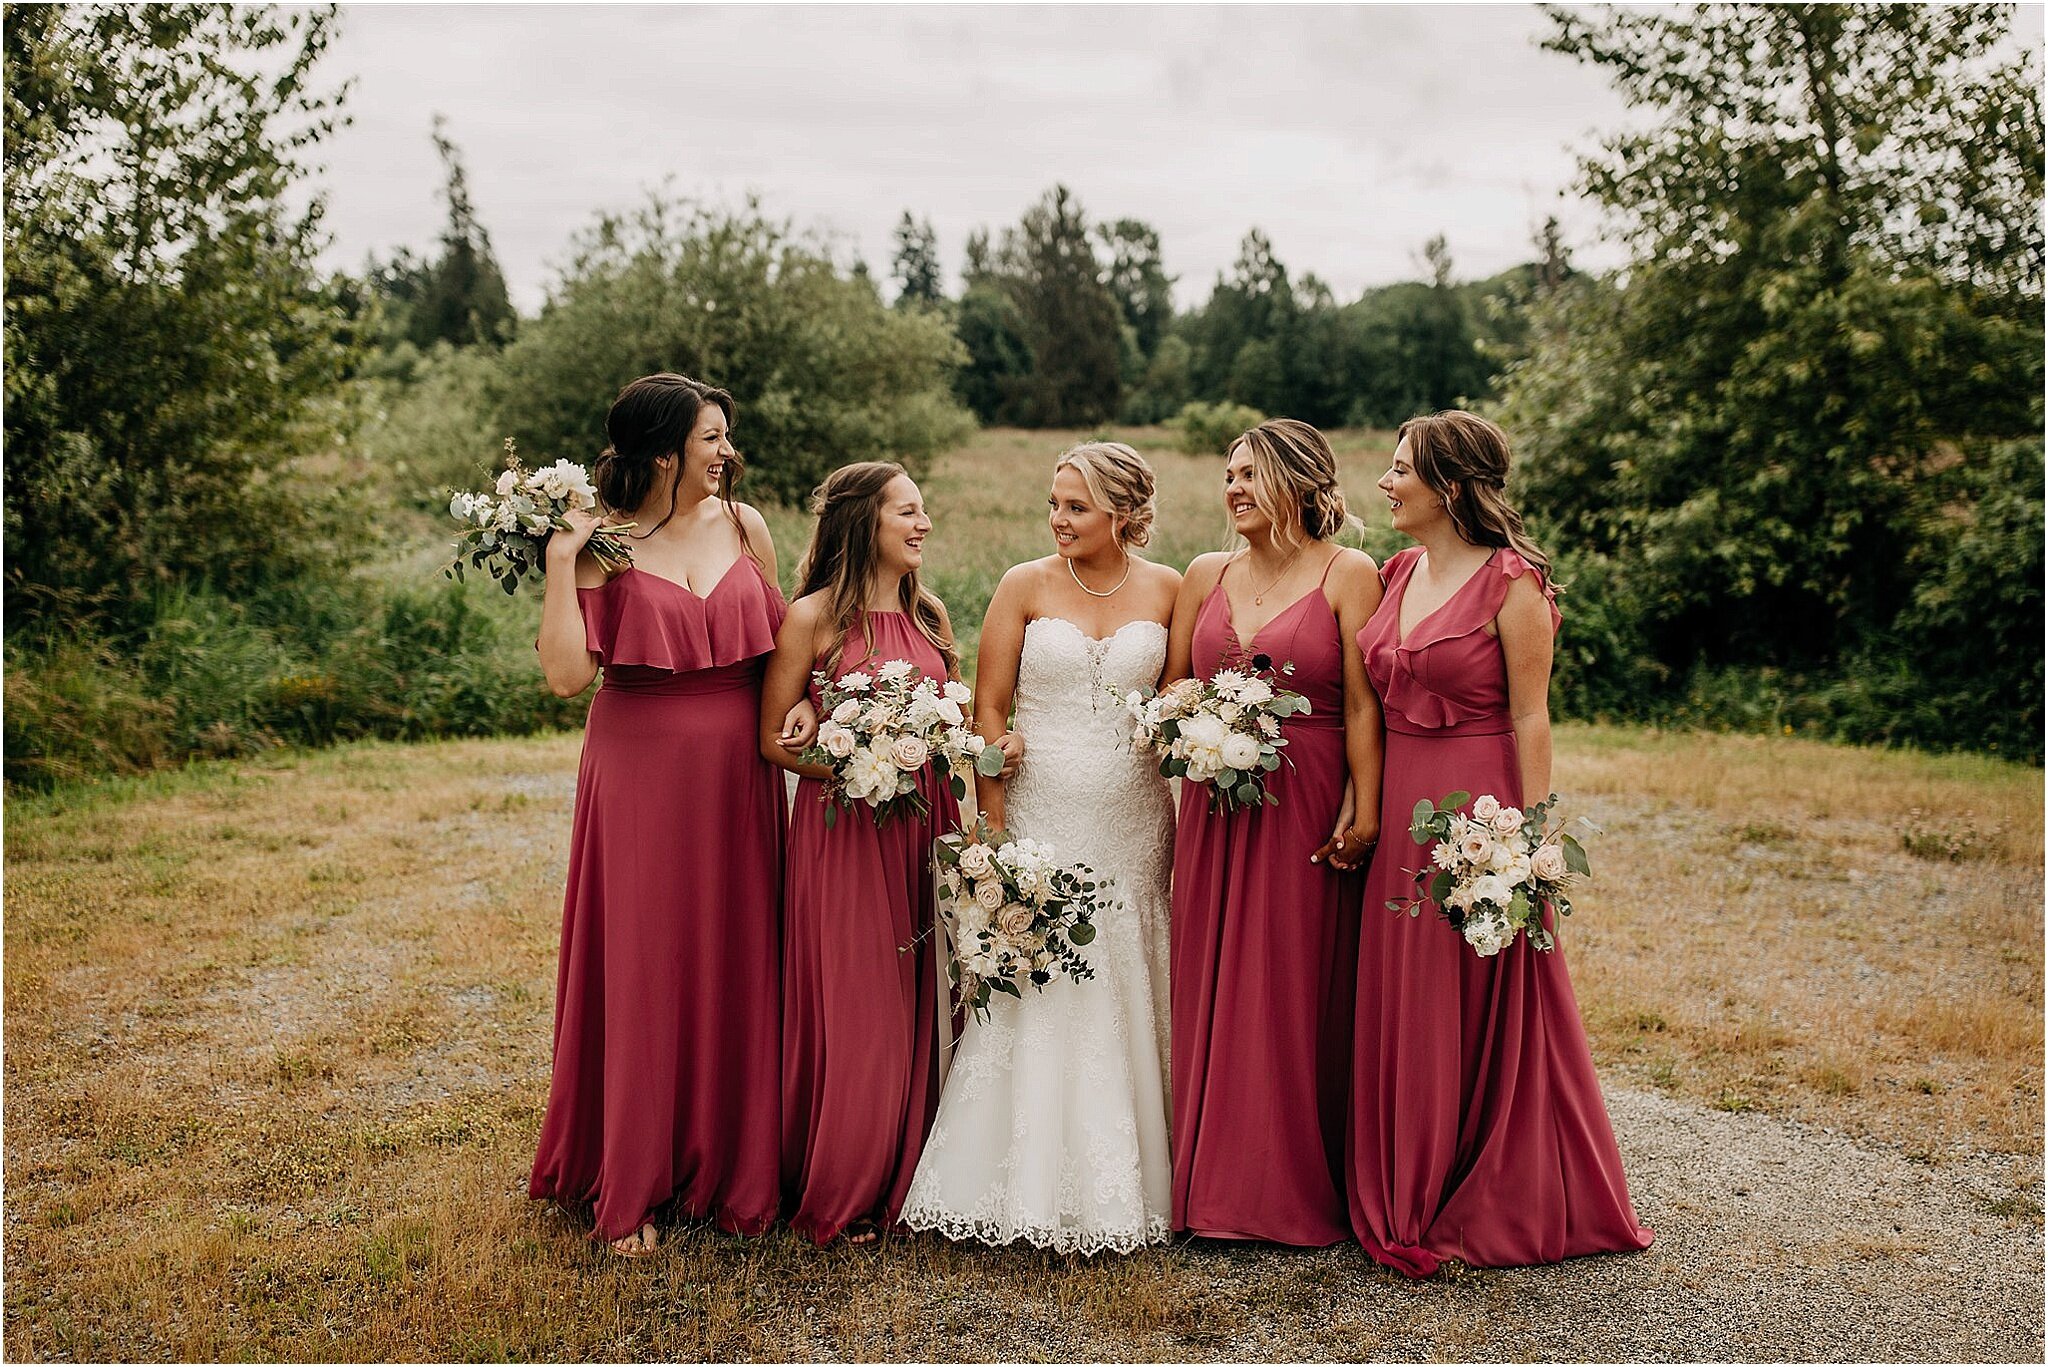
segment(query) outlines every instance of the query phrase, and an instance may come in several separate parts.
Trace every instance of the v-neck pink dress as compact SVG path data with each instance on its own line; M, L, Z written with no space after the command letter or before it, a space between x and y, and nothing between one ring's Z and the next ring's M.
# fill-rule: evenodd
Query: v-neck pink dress
M603 663L603 681L590 708L577 782L560 951L551 1086L528 1190L533 1197L593 1203L598 1237L629 1236L660 1205L743 1234L766 1231L778 1212L780 888L785 822L781 775L757 749L761 681L785 608L780 594L745 554L707 595L635 568L579 595L588 647Z
M960 827L959 808L946 782L927 768L918 778L927 813L898 811L877 826L866 806L841 811L828 828L821 783L806 777L797 786L785 877L786 961L783 979L782 1171L791 1227L821 1246L859 1219L892 1226L900 1213L938 1107L937 1007L939 946L931 931L934 906L933 842ZM838 677L894 659L908 660L926 678L945 679L944 657L903 612L869 612L841 655Z
M1548 1263L1583 1254L1644 1249L1653 1235L1637 1221L1566 969L1563 944L1546 954L1518 941L1497 956L1482 958L1431 908L1418 917L1387 909L1388 900L1413 896L1412 871L1427 864L1431 849L1415 845L1401 824L1420 798L1439 800L1456 789L1524 805L1502 646L1484 627L1497 616L1513 579L1539 572L1512 549L1503 548L1443 605L1400 638L1401 600L1422 550L1416 546L1393 556L1381 570L1387 592L1356 643L1383 708L1386 730L1382 808L1386 829L1367 875L1360 934L1354 1085L1348 1160L1351 1223L1368 1255L1411 1276L1428 1276L1444 1258L1482 1267Z
M1274 675L1275 686L1308 697L1312 711L1285 721L1286 761L1268 780L1279 805L1232 812L1212 810L1208 784L1182 783L1171 900L1172 1223L1197 1235L1324 1247L1350 1238L1343 1194L1343 1139L1348 1089L1359 879L1309 861L1333 830L1346 780L1342 643L1335 616L1319 584L1242 642L1230 622L1226 570L1198 611L1192 642L1194 672L1205 680L1224 668L1295 665L1291 676Z

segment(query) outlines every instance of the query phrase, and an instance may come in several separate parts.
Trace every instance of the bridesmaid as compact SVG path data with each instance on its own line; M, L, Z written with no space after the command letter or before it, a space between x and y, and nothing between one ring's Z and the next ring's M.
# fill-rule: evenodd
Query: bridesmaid
M1208 785L1182 784L1172 891L1171 946L1173 1225L1196 1235L1323 1247L1350 1237L1341 1181L1356 947L1357 882L1322 861L1352 857L1377 839L1380 719L1354 653L1343 648L1378 606L1380 587L1372 559L1332 540L1348 522L1332 450L1316 428L1281 418L1249 430L1232 446L1224 473L1224 502L1245 550L1199 556L1190 566L1177 601L1165 678L1212 677L1219 669L1295 666L1275 684L1308 697L1313 711L1287 720L1285 762L1268 780L1279 805L1229 813L1212 810Z
M1545 954L1518 942L1495 957L1477 957L1450 924L1428 911L1418 918L1385 909L1390 898L1413 894L1411 874L1429 855L1403 835L1372 861L1364 898L1356 1020L1355 1081L1348 1161L1352 1228L1371 1257L1412 1277L1429 1276L1444 1258L1484 1267L1544 1263L1582 1254L1643 1249L1653 1237L1636 1219L1560 948ZM1400 814L1459 789L1519 807L1550 793L1551 747L1547 700L1557 611L1546 562L1504 495L1510 448L1500 428L1471 414L1451 410L1406 423L1381 488L1390 500L1393 526L1421 543L1392 557L1384 569L1385 597L1356 642L1384 708L1386 735L1383 811Z
M532 1197L594 1203L596 1234L625 1256L645 1256L657 1246L653 1210L665 1204L738 1233L761 1233L773 1222L778 1204L777 1003L733 985L774 981L779 972L778 895L784 824L781 777L758 755L756 731L764 663L783 615L771 538L758 511L732 498L744 465L728 439L735 406L729 394L676 374L654 374L626 385L606 416L610 446L594 465L595 490L608 513L637 522L633 565L608 582L584 547L599 517L570 512L571 529L549 539L539 654L550 689L564 698L579 693L604 669L589 715L577 782L558 976L551 1088L529 1185Z
M843 814L829 829L824 820L824 767L797 764L783 749L777 720L815 694L806 690L815 669L835 678L900 658L931 679L958 678L957 655L945 607L918 579L931 526L918 486L896 464L867 461L833 471L812 497L817 523L800 575L803 587L778 635L762 698L760 754L799 774L784 876L787 954L782 975L781 1176L793 1228L821 1246L845 1232L851 1242L867 1243L896 1221L937 1108L937 937L929 935L933 903L932 844L959 826L958 807L945 783L927 768L919 783L929 813L897 812L879 827L863 813Z

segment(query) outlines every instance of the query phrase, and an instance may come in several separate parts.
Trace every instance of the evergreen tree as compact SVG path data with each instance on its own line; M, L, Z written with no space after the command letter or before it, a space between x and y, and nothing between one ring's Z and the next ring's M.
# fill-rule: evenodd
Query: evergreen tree
M894 232L895 250L890 276L898 288L897 307L933 306L943 299L940 263L935 233L928 219L918 222L905 210Z

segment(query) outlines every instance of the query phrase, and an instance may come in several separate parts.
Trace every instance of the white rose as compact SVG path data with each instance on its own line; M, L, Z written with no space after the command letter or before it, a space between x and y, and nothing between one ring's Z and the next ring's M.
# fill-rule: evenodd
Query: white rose
M1200 765L1212 777L1222 766L1222 748L1229 736L1228 730L1220 720L1207 714L1197 714L1185 720L1180 731L1180 740L1191 765Z
M1234 732L1224 742L1221 748L1221 756L1224 766L1241 771L1249 770L1258 764L1261 748L1255 738Z
M1220 703L1216 710L1216 716L1226 724L1234 726L1243 714L1243 708L1239 703L1231 701L1225 701Z
M898 768L907 772L922 768L929 758L929 748L924 740L914 735L904 735L897 738L890 748L890 757Z
M861 705L856 699L845 699L836 706L830 715L830 720L843 726L849 726L860 713Z
M1494 845L1487 860L1488 865L1495 873L1504 873L1513 867L1518 853L1512 846L1503 843Z
M992 853L988 846L978 843L967 846L962 852L959 865L969 877L980 878L988 874L992 866Z
M1486 874L1475 880L1472 886L1472 901L1477 902L1489 902L1504 908L1512 899L1513 893L1511 886L1497 874Z
M861 728L871 735L879 733L888 727L890 720L889 712L883 704L877 702L868 707L860 723Z
M1007 935L1014 937L1022 936L1031 929L1036 917L1031 908L1017 903L1011 903L1003 906L994 918L996 925Z
M975 883L974 898L982 907L992 912L1003 906L1006 901L1005 891L1000 881L993 879L986 879Z
M495 484L495 492L501 496L511 495L518 486L518 472L508 468L500 473Z
M1509 836L1519 832L1523 823L1523 814L1519 809L1512 807L1501 807L1490 819L1491 826L1498 835Z
M820 745L834 758L843 759L850 755L856 747L856 738L852 732L844 727L829 721L820 727L818 738Z
M1537 879L1547 882L1555 882L1563 879L1569 870L1562 848L1555 844L1546 844L1538 848L1530 862L1530 870Z
M971 692L965 684L956 680L948 680L943 686L943 694L945 698L959 704L966 704L971 698Z
M1487 834L1478 830L1472 830L1455 842L1459 856L1468 863L1474 865L1486 865L1490 860L1493 848L1493 842Z
M1532 863L1530 856L1525 852L1515 850L1507 868L1501 871L1502 875L1510 885L1517 886L1526 885L1530 878Z
M1490 823L1500 809L1500 803L1491 795L1481 795L1471 806L1471 816L1481 823Z
M964 723L965 715L959 702L949 696L938 700L935 707L936 715L947 725L956 726Z

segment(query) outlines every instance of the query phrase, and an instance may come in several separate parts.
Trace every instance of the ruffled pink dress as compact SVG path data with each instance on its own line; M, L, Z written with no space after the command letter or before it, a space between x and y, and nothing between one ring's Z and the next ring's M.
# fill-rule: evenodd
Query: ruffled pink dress
M1519 941L1495 957L1480 958L1431 907L1417 917L1387 909L1388 900L1414 896L1412 871L1427 864L1431 849L1414 844L1404 825L1419 799L1439 800L1456 789L1524 805L1502 647L1484 628L1497 616L1513 578L1539 572L1512 549L1502 548L1452 598L1399 640L1401 601L1422 550L1409 547L1381 568L1387 592L1357 642L1386 717L1382 840L1368 873L1360 937L1354 1083L1348 1162L1351 1223L1368 1255L1411 1276L1427 1276L1447 1257L1480 1267L1549 1263L1581 1254L1644 1249L1653 1234L1637 1222L1560 947L1546 954Z
M1192 643L1194 671L1205 680L1224 668L1295 665L1275 686L1308 697L1313 710L1285 721L1286 762L1267 779L1278 805L1233 812L1212 810L1208 785L1183 782L1175 844L1170 945L1173 1227L1200 1235L1322 1247L1350 1237L1342 1188L1360 878L1309 861L1332 832L1346 780L1341 632L1321 586L1311 590L1244 642L1237 637L1221 579L1198 612Z
M630 1235L654 1209L672 1201L679 1216L712 1218L727 1231L758 1234L773 1224L779 1201L779 903L785 824L782 775L758 753L761 678L784 612L783 598L744 554L707 596L636 568L579 595L588 646L603 664L603 681L590 708L578 777L560 953L551 1086L529 1188L532 1197L594 1203L597 1236L610 1240Z
M782 1081L782 1173L792 1228L822 1246L860 1218L890 1227L899 1215L938 1106L936 935L930 935L934 906L933 843L960 826L958 806L944 781L927 768L918 782L928 813L895 812L878 828L865 804L840 812L827 828L823 785L807 777L798 784L791 821L785 888ZM944 658L904 612L870 612L845 646L837 677L901 658L935 681L946 678Z

